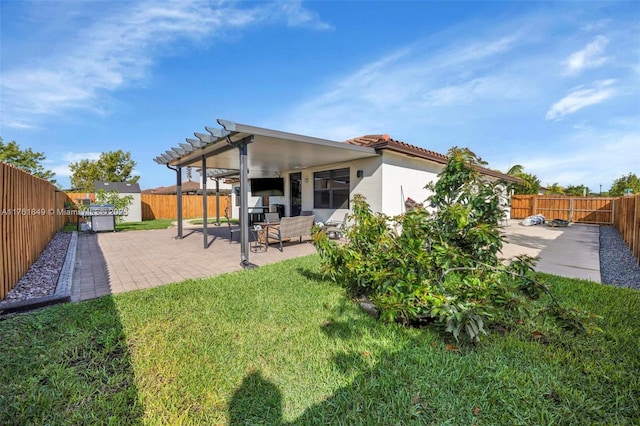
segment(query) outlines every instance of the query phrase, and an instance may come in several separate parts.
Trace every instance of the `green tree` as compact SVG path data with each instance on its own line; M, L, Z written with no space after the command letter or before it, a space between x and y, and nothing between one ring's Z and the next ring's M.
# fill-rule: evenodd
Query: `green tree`
M507 174L520 179L520 182L509 185L509 189L513 190L513 193L517 195L528 194L538 194L541 186L541 182L535 175L526 173L525 174L523 165L516 164L507 171Z
M86 159L70 164L71 176L71 184L74 189L78 189L87 192L95 192L95 181L118 182L127 182L134 183L138 181L140 177L132 175L136 163L131 157L130 152L124 152L120 150L101 153L98 160L90 160Z
M609 191L609 196L620 196L625 195L625 190L630 189L633 194L640 194L640 178L634 173L629 173L628 175L620 177L614 181Z
M436 322L457 339L464 334L474 343L488 330L484 325L501 326L555 319L559 327L575 332L597 329L592 314L561 306L544 284L538 281L533 273L534 258L518 256L505 263L500 257L503 240L499 224L502 213L500 199L502 195L501 183L485 181L478 171L479 159L469 149L451 148L448 161L437 182L426 186L435 193L429 200L433 210L417 207L401 215L391 218L381 213L374 213L362 195L355 195L352 204L351 226L346 229L347 241L344 245L331 241L321 229L314 232L314 241L327 275L359 296L366 295L376 307L382 320L422 325Z
M590 190L584 185L570 185L565 188L565 194L569 196L589 196L590 194Z
M36 152L29 148L25 150L21 149L19 145L14 141L4 144L0 136L0 161L13 165L35 176L49 181L54 184L57 184L55 179L53 179L55 173L44 168L41 164L46 158L43 152Z
M517 176L520 180L520 182L513 185L514 194L538 194L540 190L541 186L541 182L535 175L526 173L521 173Z
M133 203L134 197L131 195L122 195L117 191L107 191L103 189L99 189L96 195L96 204L109 204L113 205L115 210L121 211L128 210L129 206ZM123 219L123 215L117 215L116 218L117 223L121 223Z
M565 189L556 182L552 184L547 186L547 194L552 195L565 195Z

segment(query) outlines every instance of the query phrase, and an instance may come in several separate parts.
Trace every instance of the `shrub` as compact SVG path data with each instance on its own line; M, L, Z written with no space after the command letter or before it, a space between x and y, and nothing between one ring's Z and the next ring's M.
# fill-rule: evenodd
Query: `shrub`
M362 195L354 195L351 221L355 224L346 230L347 244L339 245L320 232L314 233L314 240L328 277L352 290L355 295L367 295L376 306L382 320L409 324L438 323L457 340L462 333L475 344L486 331L488 324L523 323L523 319L533 320L541 315L558 319L559 328L585 332L595 328L587 323L594 318L587 313L561 307L545 285L537 281L533 273L535 259L522 255L504 262L499 256L503 243L499 223L503 213L500 206L503 183L483 180L478 170L481 160L468 149L452 148L449 152L449 160L436 183L426 186L435 192L428 202L433 211L418 206L395 218L373 212ZM543 296L545 304L533 303Z

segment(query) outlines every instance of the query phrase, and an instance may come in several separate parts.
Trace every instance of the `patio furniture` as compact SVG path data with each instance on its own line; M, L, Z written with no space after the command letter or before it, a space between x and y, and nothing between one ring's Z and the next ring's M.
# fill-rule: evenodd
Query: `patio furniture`
M280 217L278 213L276 212L269 212L264 214L264 222L270 223L271 222L278 222L280 221Z
M280 220L279 226L269 226L267 229L267 246L268 244L269 238L279 241L279 251L283 251L282 243L284 239L289 239L299 237L299 241L302 242L302 236L310 235L314 221L315 215L310 216L283 217Z
M230 209L228 206L225 210L224 216L225 216L228 225L229 231L229 243L232 243L233 239L233 233L241 231L240 227L232 227L231 220Z
M320 230L328 235L332 233L335 238L340 238L346 229L346 224L348 219L349 213L347 212L344 217L343 221L339 222L339 221L332 222L334 221L326 222L328 223Z
M268 249L268 244L266 238L263 237L267 229L263 229L261 225L255 224L249 228L253 239L251 242L250 249L252 252L256 252L265 251Z

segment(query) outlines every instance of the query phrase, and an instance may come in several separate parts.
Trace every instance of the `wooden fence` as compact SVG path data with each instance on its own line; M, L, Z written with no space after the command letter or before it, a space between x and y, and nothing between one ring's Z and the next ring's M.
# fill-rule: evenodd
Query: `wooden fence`
M177 195L141 194L142 210L142 220L163 219L175 219L177 216ZM203 197L200 195L182 195L182 210L184 218L195 218L202 217L203 213ZM207 198L207 212L209 217L215 216L216 212L216 195L209 195ZM229 195L222 195L219 197L220 203L220 215L223 216L226 207L230 205L231 200Z
M638 261L640 265L640 193L632 196L619 197L614 200L614 225Z
M528 195L513 195L511 201L511 218L516 219L523 219L531 215L542 214L547 220L560 219L578 223L605 224L614 224L614 206L613 202L614 198L608 197L576 197Z
M141 193L142 215L142 220L165 219L177 219L177 199L176 195L156 194L149 194ZM203 213L202 199L202 195L182 195L182 201L183 205L182 209L184 218L201 218ZM92 203L95 199L95 194L91 193L67 193L67 196L76 203L81 199L91 199ZM208 213L209 218L215 216L216 212L216 195L209 195L207 203ZM223 216L225 209L231 202L229 195L220 195L220 215ZM75 218L70 218L69 222L75 222Z
M21 277L25 274L57 232L62 229L66 220L65 207L65 202L69 201L66 195L49 182L31 175L13 166L0 162L0 300L4 299L9 291L15 286Z

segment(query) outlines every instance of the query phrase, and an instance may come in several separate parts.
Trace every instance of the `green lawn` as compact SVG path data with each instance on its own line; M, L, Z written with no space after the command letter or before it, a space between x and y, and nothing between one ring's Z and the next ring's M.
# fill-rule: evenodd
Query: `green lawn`
M140 222L130 222L120 223L116 224L116 230L119 231L142 230L161 229L166 229L171 226L175 219L156 219L154 220L148 220ZM65 232L72 232L78 229L76 223L66 223L62 231Z
M75 304L61 305L0 320L0 424L204 424L383 425L638 424L640 417L640 292L603 286L589 282L549 277L558 296L604 317L599 323L604 331L594 336L573 338L533 329L495 331L476 348L452 346L449 338L429 329L418 330L382 324L367 316L337 287L321 279L316 255L210 279L196 280Z
M125 222L116 224L116 230L119 231L144 230L159 229L166 229L170 227L175 220L173 219L155 219L153 220L147 220L140 222Z

